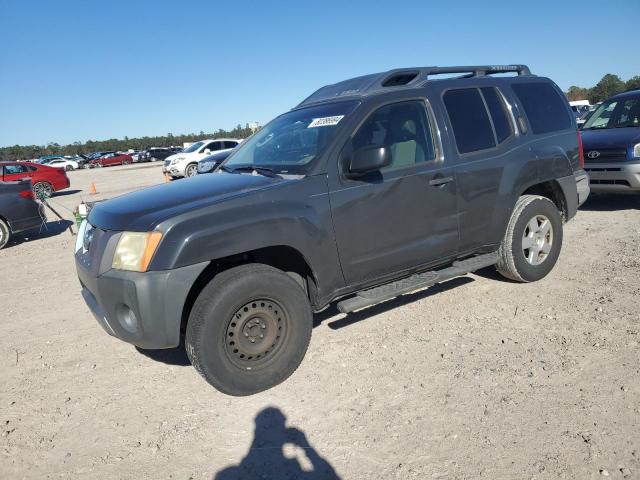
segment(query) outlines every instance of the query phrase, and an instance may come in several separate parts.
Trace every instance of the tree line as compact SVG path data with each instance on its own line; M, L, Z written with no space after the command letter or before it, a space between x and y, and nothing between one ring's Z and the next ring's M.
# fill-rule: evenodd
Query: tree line
M185 143L192 143L207 138L248 138L253 132L247 123L243 128L239 123L235 128L229 131L221 129L211 133L204 132L176 135L169 133L163 136L146 136L138 138L130 138L125 136L123 139L91 140L84 142L76 142L66 145L60 145L56 143L50 143L44 146L34 145L28 145L24 146L18 145L0 148L0 161L28 160L37 158L44 155L68 155L87 154L98 151L111 151L142 150L152 147L160 147L181 146Z
M614 95L627 90L640 88L640 76L637 75L632 77L625 82L618 75L610 74L606 74L602 78L596 85L590 88L586 88L575 86L571 86L566 93L566 95L569 101L582 100L588 100L592 104L601 102Z

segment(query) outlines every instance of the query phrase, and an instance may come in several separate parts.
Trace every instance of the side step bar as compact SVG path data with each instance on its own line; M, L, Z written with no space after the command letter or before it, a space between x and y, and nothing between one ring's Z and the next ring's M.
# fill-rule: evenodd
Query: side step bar
M339 311L343 313L353 312L397 297L418 290L429 287L447 280L493 265L497 262L497 251L454 262L451 266L444 269L418 273L406 278L358 292L355 296L338 302L337 306Z

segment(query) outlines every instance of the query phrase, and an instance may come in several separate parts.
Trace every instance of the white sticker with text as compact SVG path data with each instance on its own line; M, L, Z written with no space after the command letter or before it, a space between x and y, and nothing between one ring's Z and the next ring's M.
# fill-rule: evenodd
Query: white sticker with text
M313 119L311 123L309 124L307 128L311 128L329 126L337 125L345 115L340 115L336 116L317 118Z

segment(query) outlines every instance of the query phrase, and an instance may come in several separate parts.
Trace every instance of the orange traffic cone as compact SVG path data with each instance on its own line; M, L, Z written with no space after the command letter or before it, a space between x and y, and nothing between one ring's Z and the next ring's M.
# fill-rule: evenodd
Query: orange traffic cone
M91 185L90 190L90 194L97 194L97 191L96 187L95 182L92 182Z

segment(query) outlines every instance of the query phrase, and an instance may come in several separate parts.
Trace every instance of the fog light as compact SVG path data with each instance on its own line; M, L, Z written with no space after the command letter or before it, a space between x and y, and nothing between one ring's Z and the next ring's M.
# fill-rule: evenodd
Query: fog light
M126 305L120 304L116 309L116 315L119 322L123 328L129 332L134 333L138 332L138 320L133 310Z

